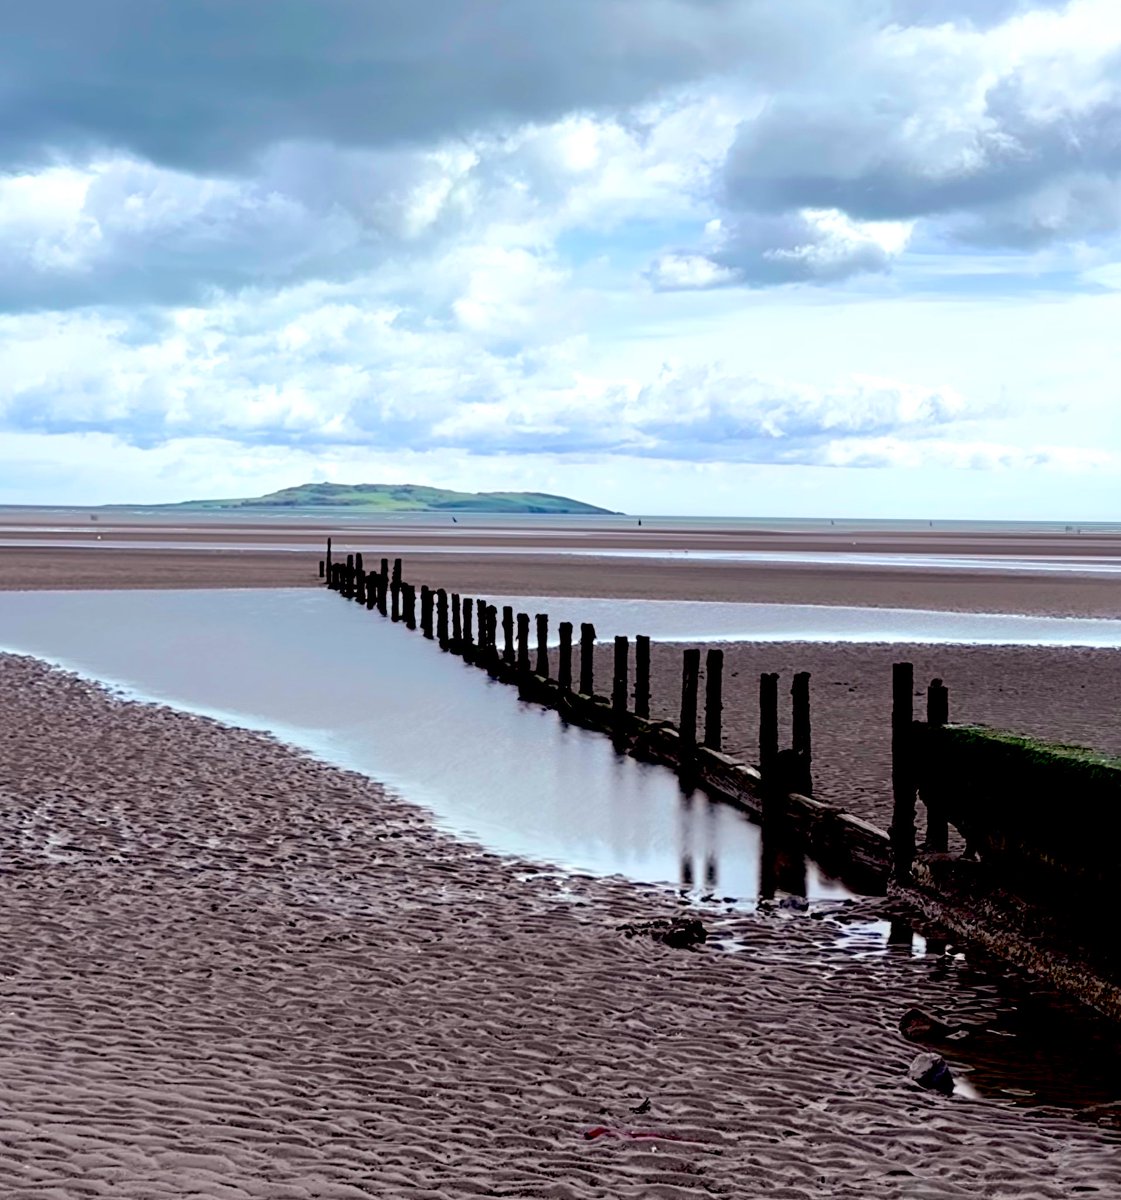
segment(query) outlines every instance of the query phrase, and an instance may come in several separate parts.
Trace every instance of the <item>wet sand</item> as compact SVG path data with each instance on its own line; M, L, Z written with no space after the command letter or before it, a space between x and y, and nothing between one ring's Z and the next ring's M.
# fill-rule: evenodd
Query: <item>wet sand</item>
M832 917L708 915L717 939L739 939L740 954L711 943L692 953L620 936L618 923L674 913L674 897L614 880L565 879L442 837L414 807L386 796L372 781L320 765L267 738L153 706L128 703L28 659L0 658L0 797L2 985L0 1056L0 1191L13 1200L83 1197L331 1200L375 1196L643 1197L925 1198L1117 1196L1121 1190L1118 1135L1002 1093L981 1099L923 1093L904 1077L916 1049L895 1032L900 1013L911 1003L987 1021L997 1003L993 988L970 987L959 962L837 950L845 929ZM597 1126L666 1135L638 1140L585 1136Z
M1093 616L1121 616L1121 577L1018 569L1007 573L959 566L919 567L902 561L901 555L1037 557L1077 566L1079 557L1121 559L1121 535L1088 536L1015 533L836 533L714 532L702 529L601 529L593 526L520 529L479 524L455 534L426 525L347 524L344 537L332 526L216 522L171 525L152 522L65 524L55 515L33 522L25 514L17 524L3 517L5 545L0 545L0 589L53 589L319 586L318 566L328 532L336 533L336 551L362 550L368 559L398 551L405 557L407 578L467 594L567 595L911 607L947 610ZM597 551L660 552L772 552L883 555L882 564L758 562L593 556ZM129 544L154 541L165 544L161 549ZM81 535L89 546L65 545ZM113 545L97 546L98 533Z

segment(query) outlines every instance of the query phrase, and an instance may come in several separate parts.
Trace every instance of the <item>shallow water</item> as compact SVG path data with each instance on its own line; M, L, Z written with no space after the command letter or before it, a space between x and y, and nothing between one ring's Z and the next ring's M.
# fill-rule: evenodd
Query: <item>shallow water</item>
M598 641L610 640L617 635L645 634L657 641L764 641L908 643L1121 647L1121 619L1045 617L1013 614L964 613L928 610L791 604L761 604L664 600L513 596L487 596L492 604L514 606L516 611L549 613L553 645L560 621L594 623Z
M43 657L134 694L252 728L265 729L340 766L362 771L433 812L440 826L492 849L595 874L619 874L644 882L677 884L694 892L753 902L759 891L761 843L759 829L738 812L698 794L683 795L673 771L618 755L607 738L563 724L556 714L519 701L516 692L413 634L323 590L42 592L0 594L0 648ZM792 885L815 899L850 894L810 864Z

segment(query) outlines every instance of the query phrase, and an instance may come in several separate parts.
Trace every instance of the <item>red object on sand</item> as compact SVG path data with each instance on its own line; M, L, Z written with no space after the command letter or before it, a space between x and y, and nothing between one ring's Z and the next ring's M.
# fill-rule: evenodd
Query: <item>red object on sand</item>
M667 1131L645 1130L631 1130L598 1125L584 1132L585 1140L594 1140L605 1137L623 1140L651 1140L655 1139L679 1141L687 1140L676 1134Z

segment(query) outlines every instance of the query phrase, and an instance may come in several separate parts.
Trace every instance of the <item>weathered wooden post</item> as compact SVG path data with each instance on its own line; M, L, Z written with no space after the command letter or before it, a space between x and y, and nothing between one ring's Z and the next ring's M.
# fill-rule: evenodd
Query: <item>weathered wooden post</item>
M919 791L927 812L925 848L928 852L943 853L948 852L948 823L940 797L932 793L928 787ZM941 679L935 678L929 685L927 695L927 725L929 730L940 728L949 722L949 711L948 690Z
M572 642L573 626L571 622L561 622L558 628L560 644L558 654L558 674L557 678L560 689L564 692L571 692L572 684Z
M449 648L452 653L459 654L462 641L460 594L452 592L450 597L451 615L451 636L449 642Z
M433 636L432 621L432 605L433 595L429 586L425 584L421 586L420 601L421 610L420 623L423 636L427 639L431 640Z
M519 675L526 676L530 673L529 630L530 622L528 614L520 612L516 614L517 634L517 668Z
M635 672L634 711L636 716L646 719L650 717L650 638L645 635L637 635L635 639Z
M706 686L705 698L704 747L718 751L722 749L722 691L724 656L723 650L712 648L706 652L705 678Z
M514 626L514 611L512 606L506 605L502 611L502 622L504 645L502 656L503 661L507 664L513 665L516 660Z
M346 559L344 593L346 598L352 598L354 593L354 579L355 567L353 554L348 554Z
M680 727L680 739L683 751L691 751L696 745L698 693L700 666L700 650L696 648L687 648L683 654L683 662Z
M474 604L471 598L466 597L461 600L462 608L462 635L461 656L468 662L474 661L475 651L473 637L473 616Z
M319 562L319 578L324 580L325 576L325 560L320 559Z
M446 651L449 647L448 612L448 603L449 599L447 591L442 588L437 590L436 596L437 612L437 638L440 648Z
M889 831L893 853L893 876L897 882L909 883L915 850L915 778L913 756L913 699L914 681L913 664L904 662L893 664L891 732L893 809L892 819Z
M415 585L403 582L402 587L404 594L405 620L406 626L409 630L416 630L417 626L416 609L416 590Z
M387 558L383 557L380 563L380 571L378 585L378 610L381 616L386 617L388 612L389 567Z
M794 675L791 689L792 703L792 748L795 767L795 777L791 782L791 790L807 796L812 796L812 760L810 702L810 672L799 672Z
M394 622L401 620L401 582L402 562L401 558L394 558L391 582L391 617Z
M580 678L579 689L580 693L589 697L594 695L594 657L595 629L592 623L582 623L580 641Z
M535 673L543 678L549 678L548 639L548 627L549 619L547 614L536 614L535 618L536 630L536 654Z
M331 586L331 581L333 577L332 572L332 538L328 536L327 543L325 565L325 571L328 582L328 586Z
M494 675L498 660L496 635L497 617L497 610L494 605L480 601L480 615L481 627L485 630L484 645L481 655L481 659L489 674Z
M763 672L759 678L759 772L762 777L763 785L767 791L778 791L778 781L775 777L775 768L779 755L779 672Z
M366 574L365 582L366 584L366 606L367 610L372 610L376 607L379 576L374 572L370 572Z
M356 602L362 605L366 605L366 599L367 583L365 570L356 567L355 578L355 598Z
M629 685L629 639L625 636L615 636L614 641L614 653L612 691L612 709L616 721L620 721L626 716Z

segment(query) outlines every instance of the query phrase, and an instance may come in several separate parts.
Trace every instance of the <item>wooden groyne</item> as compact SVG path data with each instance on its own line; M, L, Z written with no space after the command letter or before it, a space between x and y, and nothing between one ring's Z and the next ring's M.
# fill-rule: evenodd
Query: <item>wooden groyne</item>
M754 765L723 752L724 664L722 649L682 649L679 720L651 720L650 637L614 637L610 676L597 691L594 625L560 622L556 647L549 644L549 617L421 586L419 622L416 614L417 588L403 578L402 560L382 558L378 570L366 572L362 554L335 559L329 539L320 574L330 589L438 643L439 647L516 689L523 700L555 710L566 722L609 736L620 752L676 770L684 790L698 789L753 816L762 826L763 839L812 855L824 869L865 895L891 890L923 910L940 925L1048 978L1055 985L1113 1016L1121 1018L1121 959L1111 927L1085 917L1112 900L1115 851L1121 824L1121 761L950 722L948 690L939 678L927 687L925 720L916 719L914 669L908 662L893 665L891 716L893 814L889 832L814 797L810 675L799 671L790 679L790 746L780 746L780 675L766 672L758 680L758 754ZM1060 823L1053 812L1057 795L1079 812L1081 820ZM920 803L926 830L919 840ZM761 880L764 895L777 882Z
M794 674L791 688L792 745L779 749L778 675L764 675L760 682L759 766L748 764L722 751L722 721L725 703L722 649L708 649L702 671L700 649L683 650L680 722L650 719L650 637L639 635L633 640L634 685L631 689L631 638L614 638L613 668L606 695L596 691L594 662L596 634L592 623L581 623L577 644L570 622L558 625L559 646L549 647L549 614L517 612L509 605L500 612L485 601L420 586L420 633L495 679L517 688L521 699L554 710L568 723L609 736L622 754L675 769L686 789L697 788L781 832L854 890L870 895L884 892L890 871L889 837L874 825L812 796L809 673ZM419 628L414 609L417 589L403 578L402 559L381 560L380 570L363 576L361 556L348 556L346 563L332 562L329 545L323 571L327 587L412 630Z

